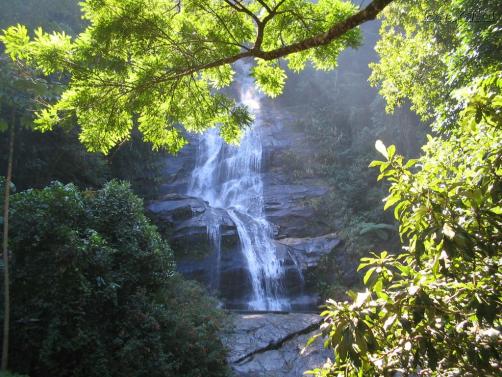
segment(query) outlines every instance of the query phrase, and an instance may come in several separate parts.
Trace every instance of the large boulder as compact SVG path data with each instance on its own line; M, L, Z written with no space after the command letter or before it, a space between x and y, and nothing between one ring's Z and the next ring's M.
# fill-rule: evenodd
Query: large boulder
M221 237L221 246L222 250L229 250L233 251L237 248L239 240L235 224L225 210L211 207L203 199L180 194L166 194L159 200L150 203L148 207L151 212L155 214L156 218L164 222L170 226L169 242L175 251L178 259L183 259L186 257L190 259L197 259L204 258L214 252L214 244L211 242L209 228L214 224L219 224L218 231Z
M165 195L158 200L151 202L148 207L151 212L157 214L158 217L167 222L172 223L178 222L192 218L195 215L203 214L207 208L207 203L202 200L202 199L175 193Z

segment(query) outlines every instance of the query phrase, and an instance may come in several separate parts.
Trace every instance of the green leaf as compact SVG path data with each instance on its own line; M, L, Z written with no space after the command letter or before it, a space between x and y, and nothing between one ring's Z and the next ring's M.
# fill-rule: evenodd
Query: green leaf
M502 213L502 207L500 206L496 206L498 207L494 207L490 209L490 211L498 215L501 215Z
M439 254L437 254L434 260L433 267L432 266L432 271L435 277L437 275L439 271L441 255Z
M387 149L388 158L390 161L395 154L396 149L395 145L390 145Z
M393 205L401 200L401 197L398 195L394 194L384 199L385 201L384 210L386 210Z
M318 334L316 334L309 338L304 348L305 350L308 347L318 339L322 334L320 333Z
M373 273L376 269L376 267L373 267L369 269L368 270L365 274L363 279L363 283L366 285L368 281L371 277Z
M370 168L382 165L385 162L377 160L373 160L369 165L368 167Z
M381 277L377 279L372 288L372 290L378 295L376 296L382 297L384 297L380 294L383 293L383 281ZM385 296L387 296L386 293Z
M278 66L278 62L274 62L266 61L261 59L257 59L257 64L252 70L252 76L256 79L256 83L263 92L271 97L275 97L281 94L283 90L284 84L286 79L286 75L283 69Z
M415 165L418 161L417 159L411 159L405 164L404 169L409 169Z

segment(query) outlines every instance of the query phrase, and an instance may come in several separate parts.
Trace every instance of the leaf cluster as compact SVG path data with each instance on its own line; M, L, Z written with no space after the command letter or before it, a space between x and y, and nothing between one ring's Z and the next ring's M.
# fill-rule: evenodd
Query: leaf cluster
M399 229L404 248L398 256L383 252L361 260L360 269L365 269L364 280L366 291L353 295L353 302L328 301L323 328L327 346L334 347L335 361L328 368L311 372L316 375L341 376L390 376L399 371L405 375L438 376L475 376L479 375L496 376L502 371L500 355L502 348L501 322L502 298L500 283L502 276L502 128L502 82L500 71L475 80L472 85L455 93L462 106L457 127L448 138L430 135L421 158L407 161L391 146L387 148L379 141L375 147L386 159L370 164L380 170L380 179L391 181L390 194L386 199L385 208L394 207L394 214L400 225Z
M12 196L10 249L13 253L11 291L14 298L12 310L12 332L17 335L12 339L11 369L34 377L65 376L188 376L226 376L225 353L217 335L222 323L222 317L212 300L207 299L200 287L184 281L175 274L172 252L143 213L143 201L134 195L127 184L112 180L99 191L81 191L71 184L66 185L55 183L41 190L30 189Z
M6 29L0 38L11 58L26 63L46 75L69 74L69 85L59 99L37 113L36 124L41 131L49 130L69 117L75 115L82 129L80 140L91 150L107 153L112 147L129 138L134 125L138 126L145 141L152 143L154 149L163 148L175 153L187 142L180 128L193 132L200 132L221 124L221 135L229 142L237 142L244 128L252 123L247 109L219 90L232 82L234 74L232 63L241 57L252 56L257 51L264 53L319 34L356 12L356 7L340 0L322 0L315 3L306 0L256 1L244 3L231 0L113 0L99 1L89 0L81 3L84 17L90 25L76 39L63 32L47 33L38 28L31 39L26 27L19 25ZM321 47L289 55L287 59L289 67L296 71L303 69L309 60L322 69L335 68L338 54L348 46L356 46L359 40L358 29L352 29L339 38ZM268 61L260 58L252 73L258 86L267 94L275 96L282 92L286 74L278 59Z
M381 28L382 39L375 45L381 61L371 64L372 72L370 82L375 86L379 86L379 91L387 102L387 110L390 111L410 101L412 109L425 121L433 122L436 129L443 130L454 127L462 107L451 93L470 84L473 79L480 75L488 74L501 69L502 14L499 2L491 0L474 1L470 0L405 0L391 4L383 13L384 17Z

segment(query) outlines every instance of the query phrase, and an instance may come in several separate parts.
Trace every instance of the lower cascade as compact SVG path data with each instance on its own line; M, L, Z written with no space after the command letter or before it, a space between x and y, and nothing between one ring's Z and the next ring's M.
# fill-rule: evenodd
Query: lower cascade
M238 146L226 144L220 136L217 127L201 135L188 135L192 142L177 155L167 159L161 196L150 203L149 208L156 217L175 253L178 271L188 278L201 282L218 296L224 308L249 311L268 311L287 312L317 310L320 298L304 276L309 276L324 257L341 243L330 225L323 222L315 207L331 191L324 183L310 178L297 178L289 167L292 153L302 159L315 153L304 140L306 136L301 130L295 131L289 126L292 121L285 110L266 100L257 91L251 78L241 72L236 89L240 102L248 107L255 117L254 124L246 130ZM351 261L342 257L339 261L340 271L352 271Z
M260 124L260 97L255 90L251 80L241 80L240 101L256 114L254 125L248 130L238 146L227 145L219 135L217 129L212 129L201 137L198 146L196 162L188 187L187 194L202 199L208 203L210 207L224 210L235 224L240 242L240 249L246 260L252 287L252 297L248 303L248 310L268 310L275 311L288 310L290 306L285 294L283 284L285 270L278 256L277 249L273 239L273 228L265 217L264 207L263 183L261 174L262 156L262 148ZM224 224L217 212L209 218L207 226L208 236L215 250L215 275L218 280L221 260L221 228ZM219 281L213 282L214 287L218 289Z

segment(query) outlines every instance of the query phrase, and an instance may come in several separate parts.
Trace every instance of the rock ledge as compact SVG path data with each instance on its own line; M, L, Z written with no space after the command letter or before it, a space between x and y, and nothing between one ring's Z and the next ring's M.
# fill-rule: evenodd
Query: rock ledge
M300 377L306 371L323 365L331 355L330 351L323 348L321 339L316 340L313 344L304 350L307 340L319 331L319 326L322 320L317 314L294 313L277 314L273 313L262 313L258 314L234 314L233 329L223 336L224 343L229 350L228 361L236 377Z

